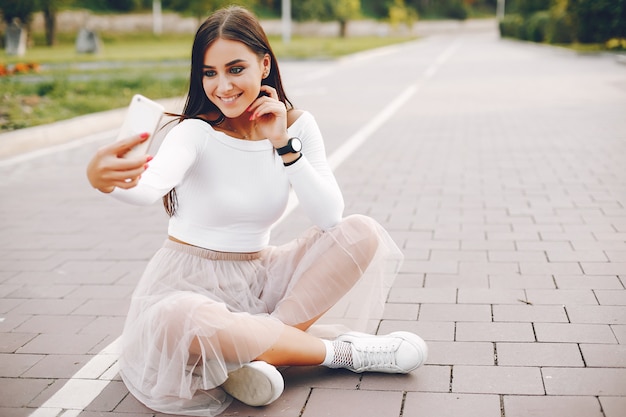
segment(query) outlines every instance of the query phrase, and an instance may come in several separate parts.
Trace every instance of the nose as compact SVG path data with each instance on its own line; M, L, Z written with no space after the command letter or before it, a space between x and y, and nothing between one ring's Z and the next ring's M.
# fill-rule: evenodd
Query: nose
M218 81L218 92L223 93L230 91L232 88L232 84L229 77L228 76L220 75Z

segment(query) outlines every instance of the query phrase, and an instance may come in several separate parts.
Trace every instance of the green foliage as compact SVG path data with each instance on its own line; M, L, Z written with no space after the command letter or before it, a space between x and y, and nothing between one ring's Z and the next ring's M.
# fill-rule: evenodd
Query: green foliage
M552 0L549 4L542 0L516 0L513 4L517 14L508 14L500 24L501 35L539 42L545 42L563 44L578 42L585 44L603 44L612 39L621 39L626 38L626 0ZM543 9L550 6L549 11Z
M463 20L467 19L469 13L467 9L463 0L451 0L445 13L446 16L452 19Z
M395 27L402 24L407 24L410 28L418 18L417 11L412 8L407 6L404 0L394 0L393 4L389 5L389 18L391 25Z
M257 0L164 0L162 4L163 8L165 8L193 16L200 18L198 19L208 16L211 12L230 5L238 5L253 9L257 2Z
M574 26L578 40L583 43L602 43L612 38L626 37L626 0L569 0L567 10L572 15L572 22Z
M139 7L139 2L132 0L108 0L108 3L111 9L117 11L126 12L134 10Z
M362 12L365 16L376 18L383 18L388 15L389 6L389 2L378 0L361 0L361 4Z
M347 22L360 16L361 12L361 5L360 0L303 0L292 3L292 14L294 19L300 21L312 20L325 21L330 21L334 20L340 22L340 36L344 37L346 33L346 26Z
M30 22L33 14L37 9L37 0L3 0L0 4L0 11L2 14L4 21L8 23L12 21L16 18L25 23Z
M302 0L300 1L292 1L292 14L295 20L302 21L312 20L325 21L347 21L355 18L360 15L360 0Z
M130 74L126 72L122 74L94 74L90 78L70 76L57 71L46 80L24 83L15 77L0 79L0 89L3 93L0 105L0 131L5 131L43 124L76 116L122 107L126 105L134 93L139 92L153 98L175 97L184 94L188 78L183 75L167 79L167 82L139 73Z
M298 1L292 2L292 15L295 20L300 21L316 20L323 21L332 20L332 5L330 0L302 0Z
M128 12L144 8L142 0L74 0L74 5L79 8L83 8L96 11L107 12Z
M506 14L504 18L500 20L499 24L499 28L501 36L504 37L523 39L525 35L524 26L524 18L519 14Z
M469 8L471 4L484 5L486 0L439 0L435 1L431 0L406 0L407 6L411 7L418 12L420 16L427 18L441 18L463 20L469 16Z
M361 8L360 0L336 0L330 4L332 4L332 8L333 18L340 21L346 21L354 19L359 17Z
M546 33L544 41L554 44L568 44L575 41L575 29L572 20L571 15L564 11L556 10L552 12L550 21L546 29Z
M525 17L528 17L539 11L544 11L550 9L550 2L545 0L508 0L512 3L510 10L507 4L507 11L511 11L516 12L520 14Z
M626 49L626 39L622 38L623 39L617 38L613 38L609 40L608 40L605 45L608 50L617 51L625 51Z
M524 31L525 29L524 39L536 42L543 42L546 38L547 33L549 25L550 25L551 15L549 11L539 11L531 15L526 21Z

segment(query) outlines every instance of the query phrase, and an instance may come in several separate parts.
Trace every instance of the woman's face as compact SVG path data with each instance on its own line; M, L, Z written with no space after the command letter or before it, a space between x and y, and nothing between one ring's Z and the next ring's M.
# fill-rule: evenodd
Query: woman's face
M203 71L203 88L208 99L217 106L224 115L229 118L234 118L242 115L258 96L260 91L261 83L265 73L269 73L271 60L268 54L261 58L241 42L223 39L218 39L205 51Z

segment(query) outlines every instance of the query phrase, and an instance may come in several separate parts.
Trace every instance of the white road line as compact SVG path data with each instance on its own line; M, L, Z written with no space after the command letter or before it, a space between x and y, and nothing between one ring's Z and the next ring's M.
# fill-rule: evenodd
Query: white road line
M29 417L75 417L99 395L117 374L117 360L119 356L119 348L120 338L118 338L95 356L69 380L66 384L35 411ZM382 110L377 118L373 119L354 134L328 158L330 166L334 170L363 144L376 130L390 119L398 109L402 106L421 88L425 81L434 76L439 69L449 58L459 46L458 40L448 46L436 59L417 82L409 87ZM298 203L295 193L291 192L286 212L279 220L277 224L284 219L297 207Z
M394 100L390 103L380 112L379 116L373 119L353 135L339 148L328 158L330 166L334 170L347 158L359 148L369 137L392 117L396 111L402 107L422 86L424 82L431 78L438 70L449 58L459 46L458 40L451 44L438 56L433 64L427 68L422 77L414 84L410 86Z

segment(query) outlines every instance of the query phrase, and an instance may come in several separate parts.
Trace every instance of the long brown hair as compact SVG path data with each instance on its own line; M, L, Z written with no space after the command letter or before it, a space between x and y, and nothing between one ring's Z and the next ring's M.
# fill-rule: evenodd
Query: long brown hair
M288 110L293 109L293 105L287 97L283 86L277 60L272 50L267 37L258 19L250 12L244 8L237 6L232 6L216 11L203 22L196 33L192 47L189 89L183 112L179 117L179 121L191 118L199 118L210 113L218 114L218 118L208 123L215 124L221 122L224 117L218 107L206 97L202 83L204 59L206 51L216 40L222 39L242 42L261 59L266 54L270 55L271 62L269 75L261 81L263 85L268 85L276 89L279 100L285 104ZM171 217L175 214L177 206L176 192L174 187L163 199L165 210Z

